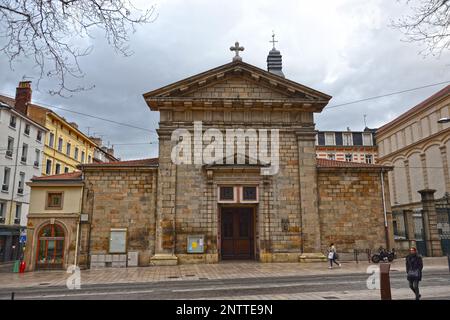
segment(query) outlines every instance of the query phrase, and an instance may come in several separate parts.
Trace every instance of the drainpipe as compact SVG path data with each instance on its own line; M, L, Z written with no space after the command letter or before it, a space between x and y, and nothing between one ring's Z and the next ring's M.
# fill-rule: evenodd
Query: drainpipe
M77 266L78 266L77 261L79 241L80 222L80 219L82 218L79 218L77 225L76 239L75 254L74 265Z
M385 197L384 178L384 170L382 169L380 173L381 182L382 190L382 200L383 204L384 220L385 233L386 241L386 247L389 251L390 249L389 245L388 226L387 216L386 203Z

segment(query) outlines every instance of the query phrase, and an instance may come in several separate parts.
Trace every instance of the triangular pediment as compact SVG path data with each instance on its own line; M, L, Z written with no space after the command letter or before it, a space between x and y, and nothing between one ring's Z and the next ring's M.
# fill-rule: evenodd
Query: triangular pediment
M182 103L193 103L206 100L210 103L241 100L243 102L251 103L264 101L266 103L275 102L290 106L294 104L299 105L304 104L311 105L315 105L315 109L321 110L332 97L323 93L246 63L240 61L236 61L174 83L144 94L144 98L152 110L158 110L162 105L175 102Z

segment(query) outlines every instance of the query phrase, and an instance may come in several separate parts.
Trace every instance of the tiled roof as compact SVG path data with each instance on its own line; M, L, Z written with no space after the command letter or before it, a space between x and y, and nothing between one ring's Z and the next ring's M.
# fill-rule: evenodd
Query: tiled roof
M2 95L0 95L0 102L2 102L10 106L10 107L14 107L15 103L15 99Z
M377 133L379 133L385 130L386 130L395 124L405 119L409 116L413 114L429 104L435 100L443 97L449 94L450 94L450 85L447 85L446 87L436 93L409 110L404 113L398 117L381 127L377 130Z
M113 162L99 163L86 164L79 166L83 168L96 167L130 167L151 166L157 166L159 163L159 158L151 158L147 159L134 160L124 161L115 161Z
M81 180L82 172L80 171L76 171L76 172L60 174L56 175L45 176L39 177L35 177L31 180L34 181L51 181L58 180L56 181L67 180Z
M332 160L324 159L317 158L317 167L320 168L370 168L374 169L378 168L379 169L383 168L388 169L391 167L387 166L371 164L353 162L341 161Z

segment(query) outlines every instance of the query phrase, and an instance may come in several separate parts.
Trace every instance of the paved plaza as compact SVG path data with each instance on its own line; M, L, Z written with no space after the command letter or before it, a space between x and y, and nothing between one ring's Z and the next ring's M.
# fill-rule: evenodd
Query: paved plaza
M28 298L98 298L113 299L125 296L130 299L140 298L157 299L196 299L271 300L297 299L299 300L380 299L380 290L368 290L365 284L368 277L367 268L375 265L364 262L343 262L341 268L337 267L330 270L327 263L276 263L266 264L254 262L229 262L216 264L165 266L138 268L111 268L81 271L81 287L87 291L73 290L67 293L66 282L71 274L61 271L43 271L20 274L14 273L0 273L0 291L4 300L11 291L32 290L33 294L28 294ZM442 299L450 299L450 275L446 258L424 258L424 277L422 292L423 298ZM411 295L405 276L404 259L398 259L391 264L392 299L410 299ZM40 290L51 292L41 296Z

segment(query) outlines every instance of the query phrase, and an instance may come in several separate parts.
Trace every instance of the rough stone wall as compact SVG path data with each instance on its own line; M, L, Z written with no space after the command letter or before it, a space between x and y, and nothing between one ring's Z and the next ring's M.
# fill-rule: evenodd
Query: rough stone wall
M387 248L384 224L384 213L382 199L382 191L380 175L379 171L338 170L319 170L318 175L319 205L320 225L322 241L322 251L326 251L328 244L335 243L339 252L353 252L354 248L363 249L377 249L381 246ZM387 180L385 177L385 194L389 193ZM388 197L386 198L387 210L390 210Z
M87 241L90 237L90 244L86 244L81 249L85 251L88 245L91 255L108 254L110 232L110 228L127 228L127 251L139 251L139 266L149 265L150 257L154 254L155 240L155 206L157 169L131 169L116 170L85 170L85 185L92 192L93 200L83 199L83 213L90 213L90 236L86 234L88 227L82 228L82 240Z

